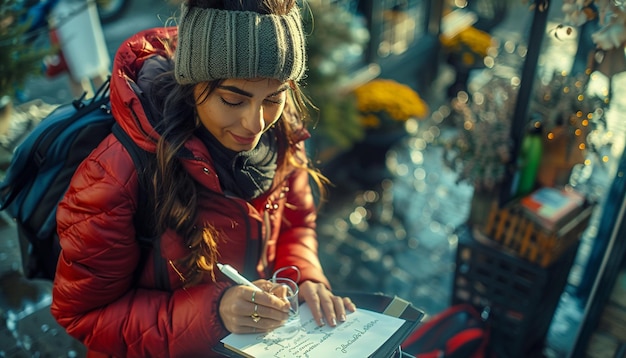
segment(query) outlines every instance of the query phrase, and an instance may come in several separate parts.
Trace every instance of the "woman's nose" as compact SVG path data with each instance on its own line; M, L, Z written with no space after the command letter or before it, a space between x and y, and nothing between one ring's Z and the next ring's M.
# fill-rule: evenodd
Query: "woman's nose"
M245 118L243 118L242 122L242 126L252 133L259 133L263 130L264 126L264 121L263 119L264 115L262 105L257 108L253 108L246 114Z

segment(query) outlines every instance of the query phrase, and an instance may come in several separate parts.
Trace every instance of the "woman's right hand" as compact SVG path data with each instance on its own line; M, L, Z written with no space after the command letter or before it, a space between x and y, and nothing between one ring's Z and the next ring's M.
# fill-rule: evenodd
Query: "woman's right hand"
M289 311L289 303L279 297L267 293L272 286L272 282L265 280L258 280L253 282L262 291L257 291L250 287L242 285L233 286L227 290L222 297L219 306L219 314L227 330L233 333L249 333L264 332L272 330L282 325L288 319Z

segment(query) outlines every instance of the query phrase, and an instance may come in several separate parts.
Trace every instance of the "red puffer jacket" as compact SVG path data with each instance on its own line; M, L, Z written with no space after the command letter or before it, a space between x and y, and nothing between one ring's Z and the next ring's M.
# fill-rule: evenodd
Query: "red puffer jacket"
M207 276L203 283L184 290L173 263L187 252L182 239L170 230L162 236L158 246L168 271L171 292L156 290L153 255L149 257L136 285L134 275L140 256L140 247L135 237L133 214L137 207L138 180L132 160L114 136L108 136L79 167L65 196L58 208L57 219L62 250L53 287L52 314L67 331L87 346L91 356L141 357L156 356L189 357L212 356L211 348L228 333L219 319L218 306L221 296L233 284L218 271L216 283ZM210 223L222 234L219 244L219 259L252 276L265 277L277 268L295 265L301 270L301 281L310 280L328 285L318 260L315 227L316 214L307 173L301 170L293 170L271 191L250 203L224 195L212 165L211 155L199 139L194 138L185 145L192 155L180 159L183 166L198 183L206 188L199 196L199 211L197 223ZM134 89L137 74L146 59L156 54L164 54L162 38L176 36L176 28L159 28L142 32L127 40L119 49L114 62L111 92L113 114L124 130L145 150L155 151L154 143L145 140L141 130L154 133Z

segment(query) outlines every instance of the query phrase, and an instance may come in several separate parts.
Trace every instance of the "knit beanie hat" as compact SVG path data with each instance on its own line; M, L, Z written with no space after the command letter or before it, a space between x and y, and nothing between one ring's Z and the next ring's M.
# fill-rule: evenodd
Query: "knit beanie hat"
M306 48L300 13L297 5L286 15L262 14L251 11L233 11L193 7L183 4L178 29L178 43L175 56L175 76L178 84L191 84L218 79L239 78L273 78L281 81L302 79L306 66Z

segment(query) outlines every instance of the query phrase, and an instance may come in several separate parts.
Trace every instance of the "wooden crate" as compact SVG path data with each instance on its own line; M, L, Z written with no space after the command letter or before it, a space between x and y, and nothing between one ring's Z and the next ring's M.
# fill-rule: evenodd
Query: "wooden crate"
M483 227L473 227L473 234L479 240L492 240L498 243L506 250L530 262L546 267L559 258L564 251L578 241L582 233L586 228L592 213L594 206L590 204L586 204L582 211L571 220L558 229L551 231L546 230L529 218L524 212L518 201L500 208L495 201L490 210L487 221Z

